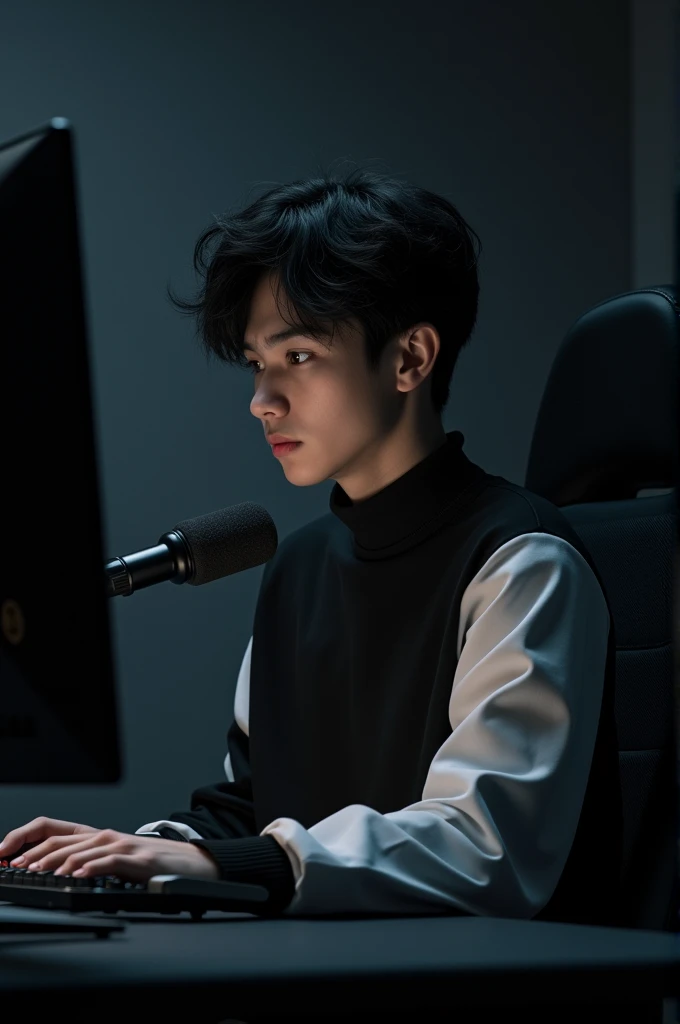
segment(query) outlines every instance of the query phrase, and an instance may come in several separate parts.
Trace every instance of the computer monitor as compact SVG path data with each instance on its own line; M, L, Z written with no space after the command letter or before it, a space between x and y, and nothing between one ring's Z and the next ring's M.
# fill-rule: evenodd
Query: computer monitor
M0 414L2 418L0 537L0 784L114 783L122 776L109 612L103 569L101 506L79 232L73 130L66 118L54 118L44 126L0 144Z

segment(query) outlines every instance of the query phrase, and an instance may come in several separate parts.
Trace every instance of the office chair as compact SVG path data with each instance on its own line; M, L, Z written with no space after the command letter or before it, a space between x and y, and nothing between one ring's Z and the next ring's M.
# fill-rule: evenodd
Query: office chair
M608 299L582 315L567 333L553 363L539 409L531 444L525 487L558 505L587 547L601 576L613 620L616 642L615 701L624 820L622 926L666 930L676 930L676 764L674 723L672 626L677 510L679 420L676 405L679 308L674 287L665 285L644 288Z

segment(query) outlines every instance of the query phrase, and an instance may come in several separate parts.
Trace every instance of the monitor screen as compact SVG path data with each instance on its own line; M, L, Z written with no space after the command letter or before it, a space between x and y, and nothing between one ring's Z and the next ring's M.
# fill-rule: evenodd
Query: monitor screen
M54 118L47 125L0 145L0 380L2 384L2 470L0 592L0 783L115 783L121 776L114 669L103 565L101 509L78 220L73 131L67 119Z

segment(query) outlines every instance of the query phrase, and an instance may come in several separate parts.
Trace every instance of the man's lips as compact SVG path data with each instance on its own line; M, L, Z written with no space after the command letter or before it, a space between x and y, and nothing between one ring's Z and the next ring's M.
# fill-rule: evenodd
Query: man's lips
M274 444L272 446L272 451L275 456L280 456L288 454L296 450L303 442L285 442Z
M298 443L299 440L288 437L284 435L274 433L267 436L267 440L270 445L278 444L283 443Z

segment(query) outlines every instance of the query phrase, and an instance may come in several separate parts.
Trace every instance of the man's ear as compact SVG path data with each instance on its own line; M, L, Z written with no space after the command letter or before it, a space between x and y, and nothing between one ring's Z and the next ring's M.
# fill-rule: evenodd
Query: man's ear
M398 339L397 350L397 386L399 391L410 391L419 386L432 371L441 346L440 338L437 330L432 324L424 323L413 326Z

